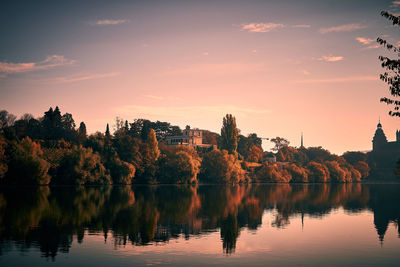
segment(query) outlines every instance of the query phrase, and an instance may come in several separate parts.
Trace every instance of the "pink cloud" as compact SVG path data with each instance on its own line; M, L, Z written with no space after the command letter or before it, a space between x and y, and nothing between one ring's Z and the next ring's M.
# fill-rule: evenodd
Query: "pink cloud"
M345 58L342 56L335 56L329 55L331 56L323 56L317 59L317 60L321 61L330 62L334 62L341 61Z
M269 32L276 29L286 27L282 24L276 23L250 23L246 24L242 24L240 29L245 30L251 32L264 33Z
M335 27L322 28L320 29L320 33L324 34L334 32L348 32L357 30L362 29L367 27L359 24L344 24L346 25L333 26Z
M370 44L376 40L368 38L361 37L357 37L356 40L361 43L361 44L366 45Z
M378 44L374 45L371 45L367 47L363 48L363 50L366 49L375 49L380 48L380 45Z
M52 79L46 80L47 82L52 83L70 83L83 81L90 80L105 78L115 77L120 75L120 73L116 72L111 72L107 73L89 74L81 74L69 76L61 77L57 77Z
M5 77L9 74L27 72L53 68L59 66L75 64L75 60L70 60L61 55L52 55L41 61L37 62L18 63L0 62L0 77Z

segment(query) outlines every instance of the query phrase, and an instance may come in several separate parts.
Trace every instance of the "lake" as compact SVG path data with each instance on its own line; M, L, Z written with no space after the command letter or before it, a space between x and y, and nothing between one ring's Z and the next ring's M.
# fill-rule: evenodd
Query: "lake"
M231 186L213 185L189 186L125 186L103 187L76 187L0 188L0 266L43 266L47 265L70 266L155 266L159 265L180 266L224 265L239 266L308 266L313 265L336 266L398 266L400 259L400 184L277 184L273 185L252 184Z

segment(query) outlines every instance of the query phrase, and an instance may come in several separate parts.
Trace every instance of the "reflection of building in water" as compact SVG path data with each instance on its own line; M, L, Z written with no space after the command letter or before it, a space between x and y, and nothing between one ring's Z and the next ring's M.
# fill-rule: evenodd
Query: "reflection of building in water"
M186 130L183 130L183 134L178 136L170 136L166 137L165 141L166 145L170 146L177 145L183 145L195 147L211 147L214 145L208 144L203 144L202 140L203 136L202 130L198 129L191 129L190 126L186 126Z
M370 198L368 208L373 211L374 217L374 225L377 232L380 243L383 245L385 236L390 225L397 228L398 236L400 239L400 208L398 204L396 204L400 202L400 194L398 194L400 187L398 184L392 184L388 185L380 185L368 186L370 189Z
M388 176L383 178L388 178L389 176L393 176L393 172L396 167L396 163L400 158L400 132L398 129L396 132L396 141L388 141L382 127L382 125L379 120L372 142L372 150L369 154L369 160L375 170L375 175L380 176Z

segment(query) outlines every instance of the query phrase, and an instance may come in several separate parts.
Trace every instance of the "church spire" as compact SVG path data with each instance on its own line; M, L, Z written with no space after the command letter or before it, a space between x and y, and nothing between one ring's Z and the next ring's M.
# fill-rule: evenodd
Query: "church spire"
M303 148L304 147L303 144L303 132L301 132L301 146L299 147Z

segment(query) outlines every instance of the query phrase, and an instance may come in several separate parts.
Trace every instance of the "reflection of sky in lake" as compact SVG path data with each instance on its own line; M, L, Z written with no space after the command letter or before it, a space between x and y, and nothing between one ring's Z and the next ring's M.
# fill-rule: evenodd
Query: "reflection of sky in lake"
M345 265L374 266L396 265L400 260L400 240L398 231L399 211L397 206L399 185L281 185L247 186L163 187L143 188L115 187L110 189L90 188L77 190L44 188L29 202L16 202L24 196L0 190L3 200L0 204L0 266L40 266L54 263L61 266L148 266L163 265L186 266L221 265L243 266L290 265L341 266Z
M235 253L227 255L223 253L219 231L206 233L186 239L182 236L164 243L152 243L146 246L135 246L131 244L115 247L113 237L109 237L106 242L102 233L86 234L83 243L79 244L75 238L68 254L59 253L55 262L59 265L87 265L107 266L132 265L136 266L171 265L197 265L212 264L223 265L227 264L252 266L257 265L262 266L267 263L271 265L365 265L395 265L400 259L400 240L397 236L395 227L392 223L386 232L384 246L380 244L373 223L373 214L369 211L352 214L339 209L322 218L316 218L304 217L304 227L302 227L302 220L300 215L290 219L290 223L283 228L272 227L271 223L274 219L275 211L265 212L262 219L263 225L256 230L242 229L237 241ZM36 249L22 254L30 257L21 257L21 253L15 251L0 260L6 265L11 264L16 266L23 265L51 263L51 260L43 260Z

